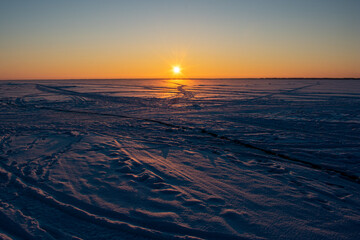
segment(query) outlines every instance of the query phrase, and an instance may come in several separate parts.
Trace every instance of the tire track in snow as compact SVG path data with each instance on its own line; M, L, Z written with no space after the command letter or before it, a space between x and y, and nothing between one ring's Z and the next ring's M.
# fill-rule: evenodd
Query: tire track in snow
M76 218L102 227L126 232L132 234L139 235L153 239L230 239L228 240L237 239L248 239L241 236L228 234L224 233L207 231L185 227L171 222L159 221L152 220L152 221L141 220L121 213L101 208L81 201L73 197L53 189L46 185L38 182L30 177L24 176L21 173L14 171L13 167L6 165L3 157L0 157L0 167L5 171L16 177L13 182L15 186L20 189L33 198L68 215Z
M282 90L278 92L272 93L262 96L257 97L255 98L249 99L249 101L262 99L263 98L271 97L275 95L282 94L286 94L297 91L303 89L318 85L319 84L308 84L310 85L306 85L301 87L294 88L289 90Z
M115 117L139 120L159 124L168 127L199 132L221 140L225 140L244 147L255 150L260 151L269 155L277 157L288 162L291 162L314 169L338 174L344 178L350 181L360 184L360 177L344 171L327 166L311 162L293 157L268 149L260 147L255 145L241 140L235 139L225 136L223 136L203 128L190 127L186 126L181 126L170 123L168 123L158 120L143 118L132 116L114 114L106 113L100 113L88 111L69 110L46 107L37 107L35 108L62 112L66 112L71 113L102 116Z
M277 157L278 162L281 158L281 160L294 163L299 165L308 167L313 169L322 171L330 173L335 173L348 180L356 183L360 184L360 177L351 173L327 166L289 156L285 154L277 152L276 151L260 147L255 145L238 139L234 139L229 137L220 135L204 128L200 128L188 126L181 126L174 124L158 120L125 115L106 113L101 113L89 111L85 111L62 109L49 107L39 106L31 106L37 109L49 110L53 111L80 114L101 116L110 117L114 117L127 119L131 119L149 122L159 124L168 127L199 132L221 140L225 140L244 147L255 150L260 151L269 155ZM7 104L17 107L26 108L26 105L19 105L12 103L7 102ZM63 92L56 91L54 88L54 93L67 94L62 91L67 91L69 90L60 90ZM77 92L69 91L71 94L75 94ZM300 88L310 87L308 85ZM299 91L299 88L295 89ZM295 91L294 89L289 91ZM92 95L88 97L92 98Z
M138 99L139 98L129 97L119 97L102 95L98 94L88 93L82 93L74 91L64 89L60 87L49 86L38 84L35 85L38 90L48 92L62 95L66 95L78 97L94 99L103 101L114 102L129 103L133 103L134 99ZM145 105L145 103L141 101L138 101L137 104Z

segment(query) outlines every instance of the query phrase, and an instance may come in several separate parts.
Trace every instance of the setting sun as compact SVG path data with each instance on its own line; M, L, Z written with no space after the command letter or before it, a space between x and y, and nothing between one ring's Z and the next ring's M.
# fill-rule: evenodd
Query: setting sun
M181 68L178 66L174 66L173 69L173 73L176 74L182 73L181 72Z

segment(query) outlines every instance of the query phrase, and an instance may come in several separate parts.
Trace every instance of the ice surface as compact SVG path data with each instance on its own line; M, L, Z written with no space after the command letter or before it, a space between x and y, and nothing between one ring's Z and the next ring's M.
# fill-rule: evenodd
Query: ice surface
M159 79L147 80L127 80L0 81L0 239L360 239L360 80L278 80L274 79L254 80Z

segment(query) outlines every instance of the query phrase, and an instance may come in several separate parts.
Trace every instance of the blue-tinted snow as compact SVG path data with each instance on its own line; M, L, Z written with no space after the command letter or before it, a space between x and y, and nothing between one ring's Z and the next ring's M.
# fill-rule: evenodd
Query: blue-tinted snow
M127 80L0 81L0 188L0 238L62 239L170 239L237 239L358 239L360 226L360 80L277 80L273 79L255 80L158 79L146 80Z

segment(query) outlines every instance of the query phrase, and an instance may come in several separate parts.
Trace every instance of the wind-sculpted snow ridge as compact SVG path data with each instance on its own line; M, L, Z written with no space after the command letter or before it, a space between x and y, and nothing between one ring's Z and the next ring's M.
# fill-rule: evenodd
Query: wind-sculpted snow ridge
M281 153L271 150L263 148L241 140L235 139L220 135L203 128L196 128L189 126L180 126L153 119L142 118L123 115L102 113L61 109L45 107L40 107L44 109L57 111L68 112L83 114L97 115L117 117L134 119L161 124L166 126L175 128L200 131L200 132L223 140L227 140L246 147L264 152L270 155L278 156L281 159L298 163L308 166L315 169L327 171L331 173L335 173L340 175L350 180L355 182L360 183L360 176L344 171L340 169L333 168L330 166L323 165L289 156L285 154ZM62 90L58 88L45 86L41 85L37 85L37 88L56 93L59 93L59 91L64 91L62 93L73 95L77 95L80 94L73 91ZM87 96L90 98L99 98L106 101L110 101L119 100L119 98L113 97L100 96L95 94L90 94L82 93L81 96ZM177 87L178 91L183 94L185 98L192 98L195 96L192 92L184 90L182 85ZM315 84L308 85L285 91L284 92L288 93L302 89L310 87L317 85ZM272 93L267 95L258 97L250 100L257 100L261 98L267 98L277 94L276 93Z
M0 239L358 239L360 226L359 155L360 137L360 111L357 107L360 101L359 82L279 80L222 80L134 80L88 81L1 82L0 95Z

